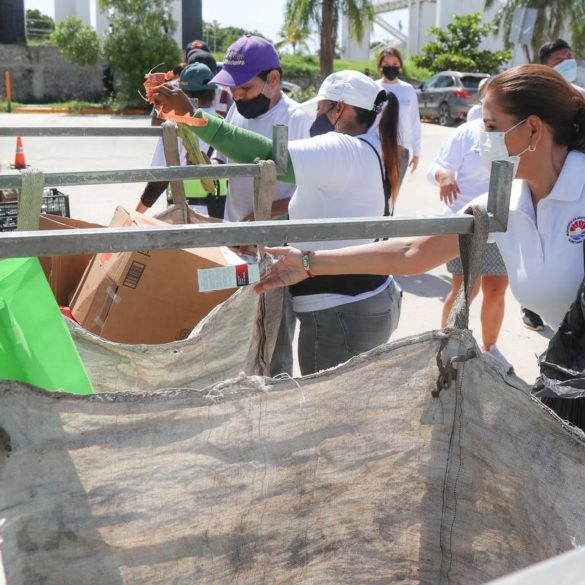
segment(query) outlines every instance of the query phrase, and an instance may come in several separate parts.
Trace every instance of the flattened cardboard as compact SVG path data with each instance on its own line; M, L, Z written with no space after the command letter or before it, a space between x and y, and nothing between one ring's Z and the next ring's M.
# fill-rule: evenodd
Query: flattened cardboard
M95 256L88 267L71 302L71 310L75 319L88 330L106 339L120 343L145 344L166 343L186 338L196 324L218 304L227 299L236 289L223 290L211 293L199 293L197 269L233 265L225 248L203 248L115 253L103 253ZM165 225L161 221L131 213L118 206L110 226Z

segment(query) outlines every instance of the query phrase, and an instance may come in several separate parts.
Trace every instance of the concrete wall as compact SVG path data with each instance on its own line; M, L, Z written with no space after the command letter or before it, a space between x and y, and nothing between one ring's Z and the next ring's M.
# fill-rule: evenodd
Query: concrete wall
M13 100L30 103L76 99L89 101L101 98L102 94L102 81L103 65L98 64L85 66L73 65L65 61L57 48L49 46L28 47L21 45L0 45L0 84L2 99L5 99L5 89L4 85L5 71L10 71L12 79L13 95Z

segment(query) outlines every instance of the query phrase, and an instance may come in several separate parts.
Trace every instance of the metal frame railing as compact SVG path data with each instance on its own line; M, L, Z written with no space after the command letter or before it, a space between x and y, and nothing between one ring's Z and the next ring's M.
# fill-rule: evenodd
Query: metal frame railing
M474 218L470 216L426 216L379 218L358 218L244 222L236 223L188 224L133 228L116 228L108 227L92 229L36 231L43 187L122 183L149 181L171 181L175 198L175 184L179 190L178 202L185 203L184 192L180 196L183 179L214 179L247 176L255 177L256 191L264 191L277 175L286 169L287 155L286 126L274 127L274 163L179 166L175 124L166 122L161 128L28 128L1 128L0 136L135 136L164 135L166 161L177 164L164 168L153 168L76 172L43 172L31 169L18 174L0 175L0 188L17 188L21 190L18 231L0 233L0 257L51 256L87 253L132 251L148 249L187 248L226 245L273 244L282 242L390 238L423 235L469 234L474 232ZM514 166L506 161L495 161L492 165L488 200L489 228L491 232L506 231L510 193Z

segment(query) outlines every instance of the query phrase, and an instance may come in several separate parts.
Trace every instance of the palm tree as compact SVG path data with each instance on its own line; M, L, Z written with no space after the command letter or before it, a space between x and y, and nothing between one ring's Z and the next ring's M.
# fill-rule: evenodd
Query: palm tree
M485 5L486 9L498 4L502 5L497 12L494 22L502 31L506 39L509 35L515 9L524 7L536 9L538 13L530 51L528 46L524 47L528 61L532 62L536 60L540 46L545 42L558 37L565 28L566 24L577 21L584 8L585 0L506 0L503 4L498 0L486 0Z
M285 23L292 23L309 28L311 24L316 24L320 34L320 70L323 77L329 75L333 70L333 66L340 12L345 13L350 23L355 40L361 41L365 32L373 21L375 13L371 0L287 0Z
M283 47L289 45L292 47L293 56L297 54L297 47L301 53L303 51L308 51L309 47L306 41L310 34L308 26L298 24L300 23L285 20L285 22L278 34L281 40L275 43L274 47L279 50Z

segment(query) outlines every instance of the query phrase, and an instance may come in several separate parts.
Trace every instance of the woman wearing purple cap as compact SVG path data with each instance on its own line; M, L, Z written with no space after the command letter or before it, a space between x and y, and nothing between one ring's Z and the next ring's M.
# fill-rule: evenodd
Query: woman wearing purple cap
M288 172L279 180L297 185L289 205L290 219L312 219L340 217L372 217L390 214L398 186L399 164L399 148L397 140L398 116L398 102L392 94L388 95L371 79L355 71L343 71L331 75L325 79L314 102L316 118L311 127L311 138L289 141ZM294 312L300 322L298 357L302 375L333 367L360 353L386 342L398 324L401 302L401 291L391 276L355 275L315 277L290 287ZM207 127L189 127L201 138L237 162L250 163L257 158L268 159L272 157L272 140L235 127L223 120L208 118ZM190 105L176 88L166 85L155 90L155 99L166 109L174 109L178 113L191 111ZM295 243L305 251L304 259L306 274L311 275L310 253L319 250L335 249L356 244L355 240ZM385 101L389 102L382 116L379 133L373 125ZM194 116L205 116L199 110Z

